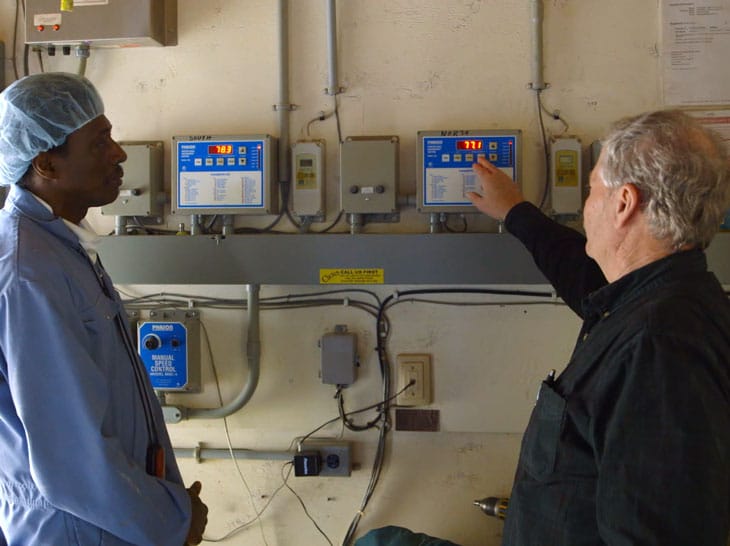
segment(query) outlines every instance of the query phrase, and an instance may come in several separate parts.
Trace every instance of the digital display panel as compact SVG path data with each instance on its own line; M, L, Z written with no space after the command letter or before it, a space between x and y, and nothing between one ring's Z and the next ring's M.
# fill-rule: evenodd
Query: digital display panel
M483 150L483 140L470 139L468 140L460 140L456 142L456 148L459 150Z
M229 155L233 153L233 146L230 144L216 144L208 146L208 155Z

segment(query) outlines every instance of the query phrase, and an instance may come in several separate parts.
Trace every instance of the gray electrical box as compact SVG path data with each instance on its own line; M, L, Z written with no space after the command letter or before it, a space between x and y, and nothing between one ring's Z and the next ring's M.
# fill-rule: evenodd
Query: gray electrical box
M397 212L399 141L398 136L377 136L373 137L348 137L341 145L340 161L341 209L347 214L391 214Z
M100 208L103 215L126 216L138 216L145 217L162 215L162 204L159 198L162 186L163 172L163 143L159 141L138 141L134 142L119 142L127 155L127 160L122 164L124 175L118 198L113 202Z
M92 47L168 46L177 44L177 0L74 0L72 11L60 11L60 0L25 0L25 11L26 43L39 46L72 45L86 44Z
M347 332L347 327L343 325L337 325L334 332L324 334L320 340L321 356L321 381L326 384L347 385L354 383L356 376L357 354L357 339L355 334Z

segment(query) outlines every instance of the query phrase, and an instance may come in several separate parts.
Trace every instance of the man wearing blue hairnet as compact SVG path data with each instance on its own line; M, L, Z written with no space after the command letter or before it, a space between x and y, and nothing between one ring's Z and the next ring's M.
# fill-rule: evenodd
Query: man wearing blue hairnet
M98 93L87 79L69 74L51 73L30 76L17 81L0 94L0 184L11 187L0 220L0 542L10 546L167 545L199 544L205 526L207 509L199 499L200 483L186 490L174 459L161 411L132 343L121 302L94 249L98 238L84 218L89 208L112 202L118 196L126 153L111 137L111 126Z

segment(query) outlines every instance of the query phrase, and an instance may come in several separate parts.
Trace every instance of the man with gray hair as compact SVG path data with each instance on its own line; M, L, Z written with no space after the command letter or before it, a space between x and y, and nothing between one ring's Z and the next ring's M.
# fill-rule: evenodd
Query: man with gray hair
M528 248L541 271L584 322L570 362L556 378L552 372L543 383L524 437L502 538L505 546L591 545L726 546L730 524L730 304L719 282L708 270L704 251L719 228L730 201L729 157L720 138L680 111L655 111L620 121L604 141L600 158L590 177L590 192L583 211L585 235L553 222L527 201L506 174L481 158L474 166L483 191L469 195L476 208L497 219Z
M11 188L0 217L0 542L15 546L86 546L95 545L178 546L201 542L208 508L199 499L200 485L198 481L186 491L175 460L159 405L135 349L122 304L94 249L98 238L84 218L89 208L110 203L118 196L126 153L113 139L101 98L89 80L72 74L51 73L29 76L13 83L0 94L0 184Z

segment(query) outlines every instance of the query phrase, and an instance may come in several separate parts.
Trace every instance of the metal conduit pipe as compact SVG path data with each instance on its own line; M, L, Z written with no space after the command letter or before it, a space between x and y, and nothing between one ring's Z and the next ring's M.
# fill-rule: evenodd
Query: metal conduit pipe
M289 153L290 141L289 137L290 127L289 115L293 107L289 102L289 51L288 28L288 0L278 0L279 31L279 95L277 108L279 129L278 154L279 174L279 180L284 183L288 183L290 179L290 168Z
M227 404L219 408L206 409L190 408L179 408L182 413L182 418L197 419L211 419L227 417L242 408L251 398L257 387L260 374L260 355L261 351L260 332L260 285L250 283L247 287L248 296L247 301L248 321L247 344L247 358L249 371L247 381L242 390L236 398Z
M327 31L328 69L328 88L325 90L328 95L336 95L340 92L338 81L337 63L336 14L336 0L327 0L326 9Z
M126 235L127 216L115 216L115 226L114 235L119 236Z
M546 88L547 85L544 80L543 71L543 5L542 0L531 0L531 22L532 44L532 81L530 84L530 88L535 91L540 91Z
M176 458L193 458L199 462L212 459L230 459L232 450L235 459L244 460L274 460L289 461L293 459L295 452L291 451L257 451L244 449L208 448L194 447L196 448L174 448L174 453Z

